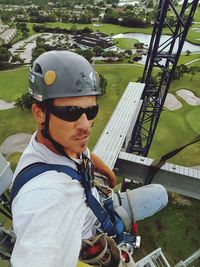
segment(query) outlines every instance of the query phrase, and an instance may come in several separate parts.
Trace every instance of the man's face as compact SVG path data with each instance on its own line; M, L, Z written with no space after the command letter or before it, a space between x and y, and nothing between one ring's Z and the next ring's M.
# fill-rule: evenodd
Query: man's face
M90 134L94 119L92 120L88 120L86 115L84 112L79 119L75 121L71 122L63 120L59 118L52 114L50 114L49 125L49 132L53 139L62 145L65 151L69 156L73 158L77 158L79 154L84 151L87 147L88 142ZM60 98L54 100L53 103L54 106L79 106L85 108L96 105L96 96L85 96L83 97Z

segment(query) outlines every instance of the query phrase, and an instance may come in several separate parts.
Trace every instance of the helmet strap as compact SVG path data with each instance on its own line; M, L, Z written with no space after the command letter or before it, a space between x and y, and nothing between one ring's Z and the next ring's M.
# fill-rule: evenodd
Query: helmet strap
M54 139L52 137L49 132L49 126L50 110L50 105L47 105L45 116L45 121L42 128L41 132L44 138L48 139L56 150L62 155L67 158L74 162L79 172L80 171L82 170L82 165L78 163L68 156L68 154L64 151L63 146Z

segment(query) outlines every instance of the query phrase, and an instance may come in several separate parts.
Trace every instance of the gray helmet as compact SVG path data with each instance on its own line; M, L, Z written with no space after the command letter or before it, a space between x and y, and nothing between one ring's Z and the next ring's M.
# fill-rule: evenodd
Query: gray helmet
M75 53L67 51L50 51L44 53L37 58L34 62L29 74L29 92L33 97L39 101L43 101L48 99L64 97L74 97L96 95L100 95L101 93L99 77L89 62L83 57Z

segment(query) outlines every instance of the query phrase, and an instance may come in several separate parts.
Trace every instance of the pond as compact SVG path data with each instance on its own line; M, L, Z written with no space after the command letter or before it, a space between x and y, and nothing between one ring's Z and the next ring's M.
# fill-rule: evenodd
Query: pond
M139 4L140 1L125 1L127 0L123 1L125 0L120 0L118 4L118 6L131 5Z
M130 38L137 39L139 42L144 43L144 44L149 46L151 38L151 36L150 34L134 33L128 33L124 34L119 34L112 37L115 38ZM196 45L194 45L186 41L185 40L184 45L182 51L182 52L186 52L188 49L191 52L200 52L200 46ZM160 42L161 44L163 43L171 37L168 35L162 35L161 38ZM175 47L176 50L178 46L178 40L176 40ZM168 47L167 48L163 51L167 51Z
M139 42L144 43L145 47L148 48L151 40L151 36L150 34L134 33L127 33L125 34L119 34L112 37L115 39L120 38L124 38L137 39ZM182 53L184 53L188 50L191 52L200 52L200 46L196 45L194 45L186 41L185 41L182 49ZM170 36L168 35L162 35L161 37L160 44L164 43L164 42L170 38ZM142 55L142 59L138 61L138 63L145 64L146 60L146 56ZM174 51L176 51L178 47L178 40L176 40ZM164 59L159 62L159 63L164 65L166 61L166 59ZM169 47L169 46L163 50L164 52L168 51Z

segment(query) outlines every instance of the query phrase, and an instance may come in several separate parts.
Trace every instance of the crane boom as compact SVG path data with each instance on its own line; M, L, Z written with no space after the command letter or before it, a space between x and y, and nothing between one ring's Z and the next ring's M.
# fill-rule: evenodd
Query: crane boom
M191 25L194 14L198 4L198 0L189 1L185 0L183 2L180 12L178 12L177 7L172 3L175 1L167 0L160 0L158 6L158 10L154 25L154 26L148 52L145 66L141 82L146 84L141 98L143 101L137 120L132 132L131 140L127 148L127 152L145 156L148 154L163 107L170 85L172 80L173 74L177 65L189 28ZM161 42L161 37L165 26L170 30L170 36L163 42ZM176 27L173 26L168 22L169 12L176 18Z

